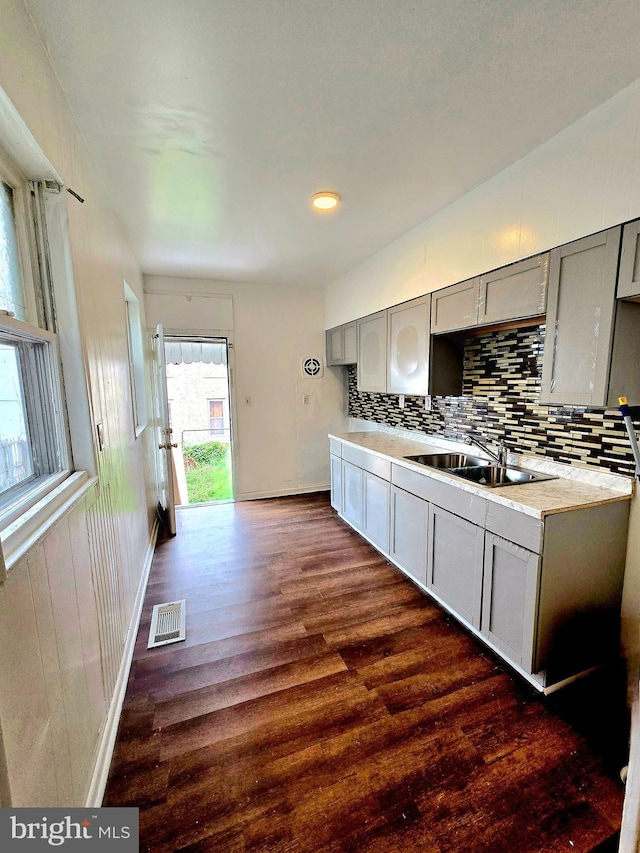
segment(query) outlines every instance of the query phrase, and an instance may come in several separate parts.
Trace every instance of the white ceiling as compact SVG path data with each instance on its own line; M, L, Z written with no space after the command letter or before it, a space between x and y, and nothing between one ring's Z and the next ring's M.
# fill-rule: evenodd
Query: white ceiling
M27 0L85 139L109 189L113 203L145 272L306 286L329 282L516 160L640 77L640 2L633 0L232 0ZM319 189L333 189L344 198L340 211L322 215L312 212L308 198Z

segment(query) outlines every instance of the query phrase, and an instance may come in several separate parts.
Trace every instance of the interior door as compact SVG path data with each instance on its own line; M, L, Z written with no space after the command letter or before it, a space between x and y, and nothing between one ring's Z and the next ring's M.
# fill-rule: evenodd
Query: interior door
M155 378L154 387L156 392L157 414L156 420L157 430L158 466L159 481L158 485L160 505L165 512L170 535L176 535L176 523L174 489L174 479L172 447L176 446L172 441L172 430L170 426L170 422L166 378L166 367L163 325L157 325L154 340L154 364Z

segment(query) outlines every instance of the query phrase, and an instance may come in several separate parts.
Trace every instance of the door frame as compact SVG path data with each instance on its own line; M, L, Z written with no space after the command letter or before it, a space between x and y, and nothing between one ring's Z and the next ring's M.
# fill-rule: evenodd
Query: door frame
M235 355L234 334L233 330L212 329L205 332L201 330L189 330L163 327L164 338L179 337L186 341L210 338L218 338L225 339L227 344L228 391L229 395L230 439L231 446L230 459L232 469L231 473L232 493L231 501L235 501L237 492L236 479L236 474L238 467L237 405L235 391ZM166 385L166 372L165 374L165 387ZM219 502L210 502L214 504Z

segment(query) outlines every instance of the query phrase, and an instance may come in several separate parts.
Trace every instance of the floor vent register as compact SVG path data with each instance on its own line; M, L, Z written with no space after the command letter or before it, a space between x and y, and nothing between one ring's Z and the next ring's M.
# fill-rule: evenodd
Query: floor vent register
M147 648L149 649L185 640L186 634L185 616L186 610L186 599L177 601L159 604L153 607L151 626Z

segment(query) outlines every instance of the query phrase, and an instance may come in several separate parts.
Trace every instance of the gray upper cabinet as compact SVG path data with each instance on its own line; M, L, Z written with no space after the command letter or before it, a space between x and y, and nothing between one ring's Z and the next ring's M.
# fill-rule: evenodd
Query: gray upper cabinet
M545 314L549 264L549 254L545 253L480 276L479 283L478 325L486 325Z
M612 349L615 314L615 300L621 228L615 227L608 230L557 248L551 251L547 316L547 329L540 403L606 406L609 387L609 371Z
M479 278L475 277L432 293L431 308L431 333L436 334L467 328L477 324L478 314Z
M617 294L618 298L640 298L640 219L624 225Z
M357 363L357 323L354 321L342 326L344 342L344 364L353 364Z
M431 332L437 334L542 315L545 313L549 264L549 254L545 253L465 281L432 293Z
M333 366L351 364L355 364L357 360L356 322L355 321L330 329L326 331L326 360L328 366Z
M385 393L387 389L387 310L375 313L357 321L358 356L358 391Z
M429 375L430 309L430 296L425 296L388 309L389 358L388 367L387 390L390 393L413 395L425 395L429 393Z

